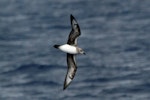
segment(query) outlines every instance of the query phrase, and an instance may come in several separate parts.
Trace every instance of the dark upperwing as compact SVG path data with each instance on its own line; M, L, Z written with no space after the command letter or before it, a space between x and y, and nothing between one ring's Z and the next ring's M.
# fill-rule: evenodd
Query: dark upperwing
M67 62L68 68L65 80L64 85L64 90L67 88L73 79L75 75L77 68L76 63L74 57L74 55L72 54L68 54L67 52Z
M79 37L81 33L80 30L80 28L75 18L71 15L70 16L72 29L69 35L67 44L72 45L77 45L77 37Z

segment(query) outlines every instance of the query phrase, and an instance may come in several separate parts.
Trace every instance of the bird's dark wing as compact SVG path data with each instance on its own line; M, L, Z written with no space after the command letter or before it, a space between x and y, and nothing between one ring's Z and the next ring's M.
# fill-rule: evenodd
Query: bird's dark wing
M67 73L64 84L64 89L66 89L69 84L70 84L74 77L77 69L76 63L74 57L74 55L72 54L68 54L67 52L67 62L68 68Z
M81 32L80 34L80 28L75 18L71 15L71 17L70 15L72 29L69 35L67 44L72 45L77 45L77 37L80 36Z

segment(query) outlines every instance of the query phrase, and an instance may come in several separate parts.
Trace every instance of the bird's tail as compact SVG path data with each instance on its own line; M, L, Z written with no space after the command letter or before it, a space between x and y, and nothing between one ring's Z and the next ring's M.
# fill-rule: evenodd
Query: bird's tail
M60 45L55 45L52 47L56 48L59 48Z

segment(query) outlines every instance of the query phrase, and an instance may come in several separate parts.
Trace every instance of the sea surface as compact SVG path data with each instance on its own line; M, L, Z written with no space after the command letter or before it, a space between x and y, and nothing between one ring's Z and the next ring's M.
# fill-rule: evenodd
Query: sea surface
M150 100L150 0L0 0L0 100ZM76 57L78 69L75 78L67 89L63 91L63 87L65 76L67 71L66 54L52 47L55 44L63 44L67 42L68 36L71 30L70 21L70 14L72 14L77 20L80 26L82 35L79 37L78 42L79 47L83 48L87 55L77 55Z

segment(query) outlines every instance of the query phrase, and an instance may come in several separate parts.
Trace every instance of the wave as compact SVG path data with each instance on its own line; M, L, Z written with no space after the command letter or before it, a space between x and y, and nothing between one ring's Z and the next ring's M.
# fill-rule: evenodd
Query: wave
M0 73L3 74L9 74L18 73L27 72L31 72L32 70L32 73L39 72L41 72L54 69L61 68L63 68L58 65L43 65L37 64L31 63L33 64L25 64L18 66L18 67L8 71Z

